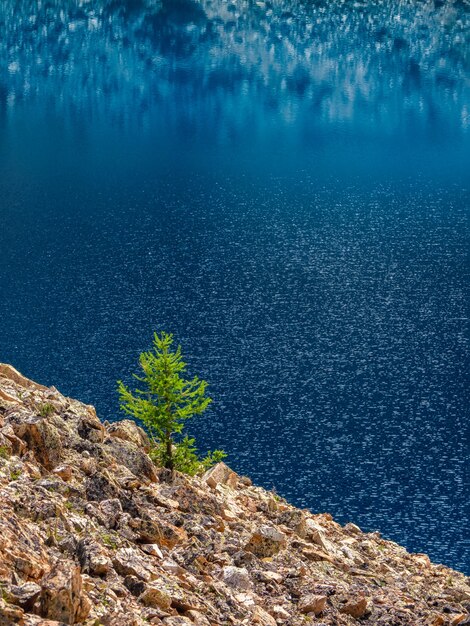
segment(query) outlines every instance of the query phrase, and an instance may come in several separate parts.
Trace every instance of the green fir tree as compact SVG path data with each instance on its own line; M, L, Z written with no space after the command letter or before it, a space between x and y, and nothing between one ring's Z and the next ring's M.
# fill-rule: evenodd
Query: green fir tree
M210 451L204 459L198 457L194 439L182 435L186 420L205 411L212 401L206 394L207 382L196 377L189 379L185 379L186 365L182 358L181 345L173 349L173 335L165 332L154 333L153 350L141 353L139 361L143 374L133 376L141 383L141 387L133 392L119 380L118 389L122 410L145 424L154 446L151 456L155 461L171 471L178 470L190 474L194 474L206 469L226 456L222 450Z

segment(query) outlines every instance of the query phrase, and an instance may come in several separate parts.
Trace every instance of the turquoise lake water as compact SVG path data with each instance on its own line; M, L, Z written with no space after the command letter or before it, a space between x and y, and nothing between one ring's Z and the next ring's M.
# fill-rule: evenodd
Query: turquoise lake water
M303 507L330 512L340 522L352 521L451 566L470 572L468 462L469 455L470 137L470 7L467 1L303 1L139 0L38 2L5 0L0 3L0 361L11 362L27 376L95 405L101 418L119 418L115 379L130 380L140 351L149 347L154 329L174 332L194 372L208 380L214 401L210 411L189 426L202 448L225 447L233 468Z

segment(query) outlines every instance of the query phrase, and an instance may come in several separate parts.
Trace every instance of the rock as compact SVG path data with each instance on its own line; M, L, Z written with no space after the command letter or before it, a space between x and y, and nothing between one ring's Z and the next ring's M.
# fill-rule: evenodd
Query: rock
M138 551L132 548L121 548L115 553L113 560L114 567L118 573L124 576L133 575L139 579L147 582L154 579L156 575L153 569L139 553Z
M53 473L60 477L63 480L67 482L71 480L72 476L72 469L70 466L66 465L60 465L53 470Z
M275 619L261 607L257 606L253 612L252 619L252 623L261 626L277 626L277 623Z
M261 525L251 536L245 547L246 550L261 558L270 557L278 553L278 552L286 547L286 539L285 535L272 526L265 525Z
M129 521L129 525L138 536L138 540L147 543L157 543L162 546L172 548L183 541L187 540L187 535L184 530L176 527L172 524L168 522L162 522L161 520L148 518L143 519L138 518Z
M80 540L77 547L77 555L81 568L84 573L88 573L95 576L105 576L111 568L112 565L110 560L101 546L97 542L90 538L85 538Z
M35 415L25 415L19 412L11 422L14 433L17 437L25 442L27 446L33 453L38 462L48 470L51 470L61 462L63 456L62 441L58 430L48 419Z
M349 615L357 619L361 618L367 613L368 607L368 603L366 597L360 597L358 598L349 600L348 602L341 607L340 611L345 614Z
M145 452L132 442L110 437L105 443L107 454L112 456L118 463L126 467L136 476L149 479L154 482L158 482L158 477L157 470L154 464Z
M12 585L8 592L8 598L11 603L19 606L26 611L30 611L33 607L41 592L41 588L38 584L31 582L20 585Z
M0 597L0 626L25 626L25 618L24 611L20 607L8 604Z
M127 419L125 419L120 421L109 424L106 429L108 433L111 437L121 439L132 443L138 447L144 449L147 453L150 449L150 441L146 433L142 428L138 427L136 423Z
M220 462L205 473L202 480L210 487L213 488L220 484L229 486L233 488L236 486L238 477L236 473L231 470L224 462Z
M305 614L312 613L315 615L318 615L322 613L326 605L327 600L327 596L311 594L307 594L300 598L298 607L301 612Z
M176 616L174 617L167 617L163 619L163 623L167 626L194 626L192 621L189 618L180 616Z
M197 611L191 610L187 612L186 616L192 621L193 625L194 626L211 626L211 624L207 617Z
M291 615L282 605L274 605L272 608L272 613L275 618L282 622L287 620L290 619Z
M58 561L49 574L44 579L41 586L40 605L41 616L69 624L75 624L84 620L87 616L91 607L82 591L82 580L79 568L71 561Z
M243 590L248 590L252 589L253 585L248 572L245 568L241 568L232 566L228 566L223 568L222 577L225 584L236 589Z
M104 517L104 523L107 528L110 529L116 528L119 520L123 512L122 506L120 500L116 498L112 499L104 500L100 502L99 508Z
M349 522L344 526L344 530L349 533L351 534L358 535L362 534L361 530L358 526L354 524Z
M139 597L139 601L145 606L157 608L167 611L171 606L172 601L170 595L163 590L155 586L148 585Z
M100 502L101 500L115 499L119 492L119 487L109 475L108 472L101 471L97 471L87 479L85 484L86 492L86 496L88 500Z

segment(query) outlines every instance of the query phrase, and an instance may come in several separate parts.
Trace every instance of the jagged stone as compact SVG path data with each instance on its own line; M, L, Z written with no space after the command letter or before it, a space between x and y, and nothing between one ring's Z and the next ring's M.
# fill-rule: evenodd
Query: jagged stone
M261 607L257 606L254 610L252 617L252 623L261 626L277 626L276 620L265 610Z
M52 470L55 466L59 464L63 457L62 442L59 432L55 426L45 418L35 415L28 415L18 412L10 422L16 437L24 441L29 449L32 450L38 462L48 470Z
M114 438L109 438L105 443L105 449L107 454L111 456L118 463L126 467L135 475L156 482L159 480L155 466L148 456L141 448L137 447L134 443L120 439Z
M172 602L170 595L160 588L154 586L148 585L139 597L139 601L145 606L157 608L160 608L164 610L168 610L171 606Z
M123 576L132 575L142 580L147 582L154 579L156 577L156 573L139 552L132 548L121 548L115 553L113 560L113 564L117 572Z
M7 603L0 597L0 626L25 626L25 615L23 609L17 606L12 605Z
M368 607L368 600L364 597L358 597L360 598L351 599L345 604L341 607L340 611L345 614L349 615L357 619L361 618L367 613Z
M218 484L227 485L231 487L235 487L237 483L237 474L231 470L224 462L220 462L210 469L204 474L203 479L211 488L215 488Z
M318 615L322 613L326 605L327 597L323 595L308 594L300 598L298 607L301 612L305 614L312 613L315 615Z
M107 425L107 432L112 437L128 441L148 452L150 448L150 441L146 433L131 420L126 419Z
M91 607L89 602L82 592L82 580L79 569L72 561L58 561L49 574L43 581L41 586L40 605L41 616L70 624L75 624L84 620L87 616Z
M30 611L33 607L41 592L41 588L38 584L31 582L20 585L12 585L8 591L8 599L11 603L19 606L26 611Z
M252 589L253 585L248 572L245 568L241 568L232 566L228 566L223 568L222 576L224 583L229 586L241 590L248 590Z
M266 525L261 525L251 536L245 547L245 550L251 552L261 558L271 557L276 554L286 546L286 536L274 527Z
M90 538L84 538L79 541L77 547L77 557L81 567L82 572L97 576L102 576L106 575L112 566L111 562L102 547L97 542Z

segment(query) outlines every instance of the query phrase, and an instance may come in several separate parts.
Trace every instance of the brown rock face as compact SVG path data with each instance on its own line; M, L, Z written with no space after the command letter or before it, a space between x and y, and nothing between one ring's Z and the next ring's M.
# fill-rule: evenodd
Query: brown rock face
M87 616L91 608L89 602L82 593L82 581L79 568L73 562L64 560L57 563L42 583L40 602L40 606L41 616L70 624L75 624L84 620Z
M49 470L51 470L62 461L63 454L61 437L56 427L45 418L36 416L27 416L20 413L15 416L17 421L11 421L14 433L18 438L24 441L29 449L33 451L34 455L39 463Z
M209 487L214 488L218 485L227 485L231 487L235 487L237 483L237 476L224 462L220 462L204 474L203 479Z
M301 612L306 614L311 613L318 615L322 613L325 608L327 600L327 596L320 595L308 594L300 598L299 605L299 609Z
M358 598L349 600L341 609L342 613L349 615L357 619L361 618L366 614L368 607L368 603L366 597L360 597Z
M107 432L111 437L116 438L133 443L136 446L148 452L150 449L150 441L146 433L132 421L127 419L109 425L107 428Z
M147 626L303 626L308 623L326 626L458 626L469 624L470 588L464 575L432 562L424 555L414 555L374 533L366 534L352 524L342 527L329 516L298 509L233 472L225 463L219 463L200 478L176 474L173 481L158 480L162 470L155 467L148 455L149 441L145 433L128 419L115 424L101 424L93 408L61 395L58 391L27 380L13 368L0 364L0 626Z
M274 527L266 525L261 525L251 536L245 547L246 550L261 558L272 557L286 546L286 536Z

